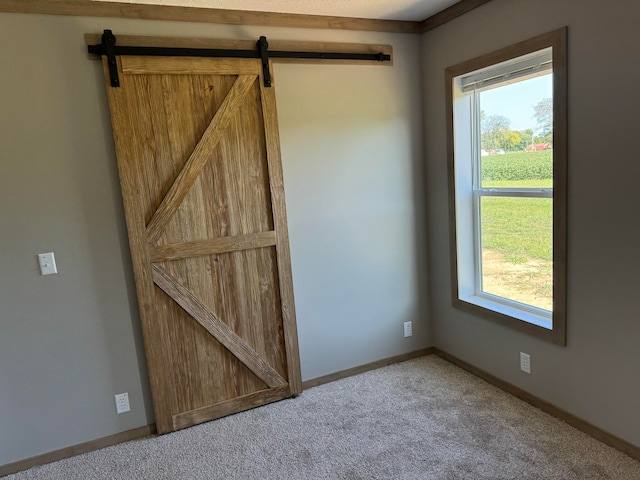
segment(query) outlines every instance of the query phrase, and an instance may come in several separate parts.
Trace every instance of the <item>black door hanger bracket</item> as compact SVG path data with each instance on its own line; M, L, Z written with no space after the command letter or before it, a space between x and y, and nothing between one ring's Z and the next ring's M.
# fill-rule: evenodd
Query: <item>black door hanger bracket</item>
M124 46L116 45L116 38L111 30L104 30L101 44L87 46L89 53L107 57L111 87L120 87L116 57L125 55L146 56L214 57L235 58L257 58L262 61L264 87L271 87L272 83L269 63L269 59L276 58L308 59L323 60L341 60L374 61L383 62L391 60L391 55L382 53L349 53L315 52L269 51L267 38L263 36L257 41L255 50L214 49L198 48L150 47Z

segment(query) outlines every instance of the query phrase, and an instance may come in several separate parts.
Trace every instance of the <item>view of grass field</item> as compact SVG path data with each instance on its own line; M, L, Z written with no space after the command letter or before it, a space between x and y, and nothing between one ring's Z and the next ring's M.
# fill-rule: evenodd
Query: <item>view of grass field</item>
M531 186L539 187L545 183L549 189L552 185L553 167L553 149L533 152L511 152L501 155L491 155L482 157L482 187L501 186L508 186L503 182L529 182ZM498 182L502 185L493 185L494 182ZM518 183L518 187L525 185Z
M553 255L552 198L539 198L483 197L481 201L481 218L483 261L483 291L539 307L548 310L552 310L552 295ZM552 149L538 152L515 152L482 157L482 184L483 188L502 187L525 187L552 188Z

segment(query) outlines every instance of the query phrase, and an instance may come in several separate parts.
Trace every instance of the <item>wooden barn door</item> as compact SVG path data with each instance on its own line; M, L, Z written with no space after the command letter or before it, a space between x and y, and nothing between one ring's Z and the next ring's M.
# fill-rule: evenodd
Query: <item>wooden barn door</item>
M263 87L261 61L254 59L178 58L174 57L117 57L120 87L110 87L106 57L104 65L116 149L158 432L168 432L298 394L301 383L274 89Z

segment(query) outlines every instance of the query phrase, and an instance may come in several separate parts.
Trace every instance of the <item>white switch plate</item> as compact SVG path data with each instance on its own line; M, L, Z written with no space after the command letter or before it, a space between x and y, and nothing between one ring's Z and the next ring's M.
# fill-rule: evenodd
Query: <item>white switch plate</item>
M412 322L410 321L406 322L404 322L404 337L411 337L412 335Z
M41 272L41 276L55 274L57 273L57 269L55 261L54 253L52 252L46 253L38 254L38 258Z
M125 413L130 411L130 407L128 395L128 391L124 393L118 394L115 395L116 409L117 414Z

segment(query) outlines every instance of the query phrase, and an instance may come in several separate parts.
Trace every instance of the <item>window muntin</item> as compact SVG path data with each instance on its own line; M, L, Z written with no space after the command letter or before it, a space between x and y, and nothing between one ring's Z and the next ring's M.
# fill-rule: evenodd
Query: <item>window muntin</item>
M566 297L566 27L447 69L448 108L450 123L448 127L452 226L452 284L455 306L561 344L565 343ZM539 100L548 99L539 107L544 121L533 124L528 139L520 124L511 130L523 135L514 135L499 148L488 145L483 124L492 103L492 96L517 99L518 91L536 82L544 93ZM516 163L528 173L517 177L504 175L504 168L513 172Z

